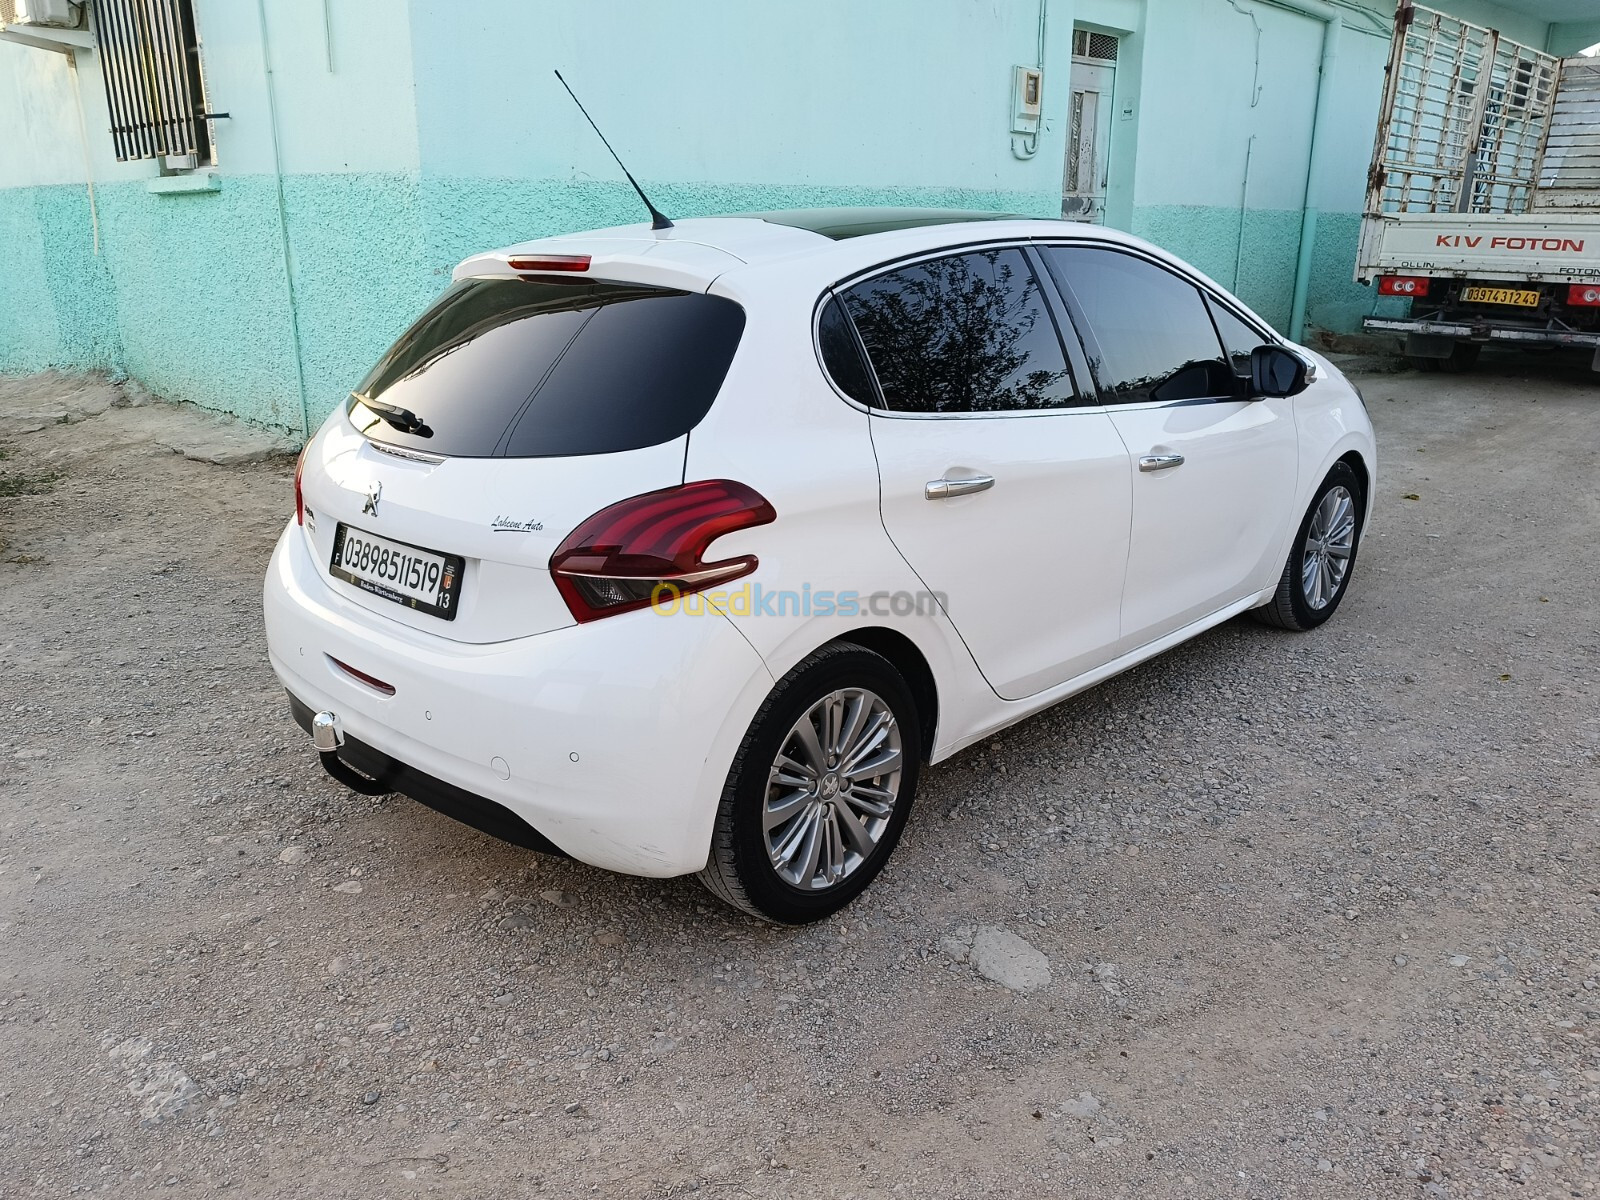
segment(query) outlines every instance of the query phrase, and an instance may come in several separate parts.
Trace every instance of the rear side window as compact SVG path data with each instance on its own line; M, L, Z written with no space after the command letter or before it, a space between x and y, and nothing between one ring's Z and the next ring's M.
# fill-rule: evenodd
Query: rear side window
M843 292L843 302L860 335L882 391L882 405L892 411L943 414L998 412L1068 407L1077 403L1073 382L1052 317L1028 261L1018 249L1008 248L961 254L913 264L864 281Z
M879 399L852 327L838 299L833 297L825 306L818 320L818 338L821 361L837 387L861 404L874 407L878 406Z
M1093 366L1106 404L1123 404L1235 397L1237 384L1199 290L1189 282L1145 260L1115 251L1080 247L1046 247L1041 250L1051 274L1074 302L1074 316L1086 323L1100 353Z
M724 298L616 282L530 280L500 277L456 282L387 352L351 397L350 419L372 440L452 457L531 457L600 454L657 445L684 435L705 416L722 383L742 335L745 315L738 304Z

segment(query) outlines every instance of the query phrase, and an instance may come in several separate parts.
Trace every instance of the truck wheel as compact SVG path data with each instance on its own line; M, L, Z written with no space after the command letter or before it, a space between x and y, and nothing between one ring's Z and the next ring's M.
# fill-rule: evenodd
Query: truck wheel
M1480 342L1458 341L1453 344L1450 354L1443 358L1416 356L1410 356L1410 362L1416 369L1426 372L1436 372L1457 374L1469 371L1477 364L1482 348Z

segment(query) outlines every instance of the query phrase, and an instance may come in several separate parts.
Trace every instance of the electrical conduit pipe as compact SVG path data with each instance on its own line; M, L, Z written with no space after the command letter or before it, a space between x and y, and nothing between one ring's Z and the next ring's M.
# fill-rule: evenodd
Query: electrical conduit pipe
M1258 2L1324 22L1324 29L1312 134L1308 157L1302 224L1291 308L1289 336L1296 342L1303 342L1306 331L1308 300L1314 259L1319 210L1317 206L1321 151L1328 142L1335 113L1332 93L1334 70L1343 23L1342 11L1323 0L1260 0Z

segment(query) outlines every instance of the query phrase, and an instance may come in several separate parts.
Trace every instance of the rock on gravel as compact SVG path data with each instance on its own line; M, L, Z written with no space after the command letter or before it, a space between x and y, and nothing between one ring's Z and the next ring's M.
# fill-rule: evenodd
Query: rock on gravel
M115 1043L110 1038L102 1043L110 1058L124 1069L128 1076L127 1091L135 1098L142 1123L153 1125L176 1116L183 1111L198 1094L199 1089L190 1077L172 1061L152 1059L154 1044L150 1038L135 1035Z
M996 926L980 926L975 929L965 926L944 940L944 949L957 961L970 963L980 975L1013 991L1030 992L1047 985L1051 978L1049 960L1046 955L1017 934Z
M1101 1101L1090 1092L1082 1091L1077 1097L1066 1101L1061 1106L1061 1110L1065 1115L1082 1120L1087 1120L1097 1116L1101 1108Z

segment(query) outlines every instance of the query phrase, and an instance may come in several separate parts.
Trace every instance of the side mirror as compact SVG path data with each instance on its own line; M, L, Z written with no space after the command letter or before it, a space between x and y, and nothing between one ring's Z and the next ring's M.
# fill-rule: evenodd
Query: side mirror
M1309 366L1303 359L1281 346L1269 344L1257 347L1251 353L1251 379L1253 393L1259 397L1276 398L1291 397L1305 390L1309 382Z

